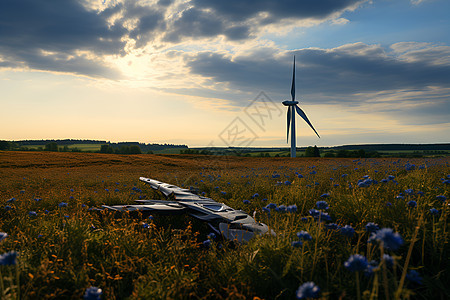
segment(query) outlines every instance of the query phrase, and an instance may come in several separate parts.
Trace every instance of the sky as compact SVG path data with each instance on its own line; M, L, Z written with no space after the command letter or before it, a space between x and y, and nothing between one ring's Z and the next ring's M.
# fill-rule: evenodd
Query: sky
M446 0L214 0L156 0L152 1L110 0L0 0L0 140L49 139L88 139L150 143L185 144L189 146L226 146L281 147L288 146L286 138L286 107L280 103L290 98L293 62L294 55L296 60L296 99L319 134L320 139L300 117L296 118L297 146L333 146L349 144L400 143L449 143L450 132L450 1Z

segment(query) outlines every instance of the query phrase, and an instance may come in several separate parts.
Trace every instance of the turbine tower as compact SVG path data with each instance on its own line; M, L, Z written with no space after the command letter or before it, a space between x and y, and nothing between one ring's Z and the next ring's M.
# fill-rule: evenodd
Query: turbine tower
M291 94L292 100L286 100L281 103L288 107L287 118L287 141L288 143L290 126L291 126L291 157L296 157L296 149L295 118L295 112L303 118L306 123L310 126L319 138L320 138L319 134L318 134L304 112L296 105L300 102L295 101L295 57L294 55L293 72Z

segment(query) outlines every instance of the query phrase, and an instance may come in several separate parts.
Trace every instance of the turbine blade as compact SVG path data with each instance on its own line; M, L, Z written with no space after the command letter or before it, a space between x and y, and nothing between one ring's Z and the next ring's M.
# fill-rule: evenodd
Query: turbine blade
M287 119L287 142L288 144L289 136L290 125L291 117L291 106L288 106Z
M305 121L313 130L320 139L319 133L318 135L317 131L314 128L313 126L302 109L300 109L296 104L295 107L297 114L301 116Z
M292 101L295 101L295 57L294 55L293 71L292 83L291 90Z

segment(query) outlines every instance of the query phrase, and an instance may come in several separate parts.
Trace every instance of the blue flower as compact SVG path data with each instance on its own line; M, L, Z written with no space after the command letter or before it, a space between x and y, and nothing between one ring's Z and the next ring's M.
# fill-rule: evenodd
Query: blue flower
M388 175L387 179L390 180L390 181L395 179L395 176L391 175Z
M149 221L153 221L154 219L155 218L151 215L149 215L148 218Z
M441 201L444 202L447 200L446 196L442 195L438 195L440 196L436 196L436 199Z
M317 173L314 169L313 171L312 171L308 174L315 175Z
M300 286L296 292L296 295L297 299L315 298L319 297L320 289L314 282L306 282Z
M375 233L371 234L374 235L372 239L374 239L383 243L383 247L394 251L398 249L403 243L403 240L399 233L395 233L391 228L382 228Z
M6 265L8 266L15 265L17 261L16 260L18 253L14 251L11 251L0 255L0 265Z
M297 232L297 234L296 234L299 239L299 240L303 240L308 241L312 240L312 238L310 234L306 231L305 231L301 230L303 231Z
M348 176L348 174L342 174L341 177L344 178Z
M353 272L360 271L362 271L366 269L368 265L368 263L367 259L363 256L359 254L354 254L356 255L351 255L348 260L344 263L344 266L349 270Z
M270 213L270 208L266 207L262 207L263 212Z
M252 195L252 199L253 198L259 197L259 195L260 194L256 193Z
M407 273L406 277L409 281L415 284L420 285L422 284L422 278L419 273L415 270L411 270Z
M92 287L87 288L84 295L83 299L88 300L100 300L101 298L102 293L102 289L96 287L90 286Z
M299 178L303 178L304 176L302 174L298 174L297 178L298 177Z
M207 240L203 241L203 243L202 243L205 248L209 248L211 244L211 242L208 238Z
M213 232L212 232L207 235L208 239L212 240L216 238L216 234Z
M7 203L11 203L15 201L17 199L13 197L11 198L6 201Z
M315 203L317 204L316 205L319 210L327 210L329 207L327 202L325 201L319 201Z
M75 198L72 196L70 196L69 199L73 200Z
M413 196L414 194L414 193L413 189L407 189L404 191L406 195L408 195Z
M326 198L330 197L330 194L329 193L325 193L320 196L322 198Z
M0 242L5 239L8 235L8 234L4 232L0 232Z
M7 211L11 210L13 208L9 205L6 205L4 209Z
M372 223L374 222L370 222L365 225L365 227L366 231L370 233L378 231L380 229L378 225L379 224Z
M37 213L35 211L31 211L28 213L30 217L36 217L37 215Z
M355 234L355 230L349 225L345 225L345 226L340 228L340 233L345 236L351 238Z
M309 212L310 215L314 217L319 216L320 213L321 212L315 209L310 209Z
M61 207L66 207L69 205L65 202L62 202L58 204L58 207L63 208Z
M43 200L40 198L35 198L34 200L37 202Z
M297 212L297 207L294 203L294 205L291 205L287 206L287 212L289 212L293 213Z
M297 248L301 247L303 245L302 241L293 241L291 244L292 247Z
M276 209L277 207L278 206L274 203L269 203L266 207L270 209Z
M418 207L417 206L417 202L413 200L412 200L408 202L407 205L412 208Z
M243 204L250 204L250 201L248 200L243 200Z
M440 211L434 208L432 208L431 210L430 208L430 213L435 216L438 216L440 213Z
M291 182L287 180L287 181L284 182L284 185L291 185Z
M281 205L277 207L276 210L277 211L282 213L286 212L287 209L285 205Z
M395 199L400 200L404 200L404 196L398 195L400 196L396 196Z

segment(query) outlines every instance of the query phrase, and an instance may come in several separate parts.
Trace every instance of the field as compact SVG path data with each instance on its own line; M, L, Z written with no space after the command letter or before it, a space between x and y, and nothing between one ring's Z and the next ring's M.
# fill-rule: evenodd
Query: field
M450 185L450 158L400 159L251 158L197 155L112 155L89 153L29 152L0 152L0 232L8 234L0 236L0 276L2 299L80 299L90 286L102 288L102 299L292 299L298 296L312 296L327 299L450 299L449 201ZM244 244L208 237L210 232L207 226L187 216L153 216L153 220L143 216L135 218L91 211L91 207L131 203L138 198L163 199L139 180L140 175L177 185L197 187L212 199L245 211L274 230L276 235L259 236ZM313 282L320 290L298 290L306 282ZM18 252L17 261L5 259L9 251ZM378 224L379 230L374 226L365 226L370 222ZM290 206L289 212L281 205Z

